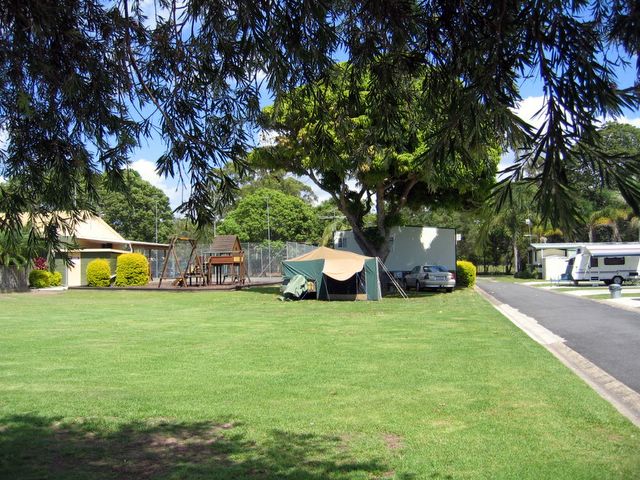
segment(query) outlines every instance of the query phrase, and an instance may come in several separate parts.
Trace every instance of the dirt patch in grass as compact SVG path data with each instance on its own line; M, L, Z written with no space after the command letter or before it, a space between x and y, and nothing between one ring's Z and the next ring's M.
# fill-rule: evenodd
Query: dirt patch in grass
M404 445L401 437L394 434L388 433L383 436L383 438L386 446L389 450L394 451L402 449Z

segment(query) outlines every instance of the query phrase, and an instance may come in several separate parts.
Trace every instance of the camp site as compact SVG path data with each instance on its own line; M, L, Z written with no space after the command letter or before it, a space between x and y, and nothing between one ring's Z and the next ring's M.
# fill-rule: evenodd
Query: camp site
M640 38L638 1L414 1L0 0L0 480L640 480Z

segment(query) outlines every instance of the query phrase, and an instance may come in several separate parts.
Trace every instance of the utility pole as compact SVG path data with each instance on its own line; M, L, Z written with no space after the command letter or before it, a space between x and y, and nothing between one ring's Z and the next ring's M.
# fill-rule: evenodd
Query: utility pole
M269 198L267 194L266 199L266 209L267 217L268 249L268 268L271 268L271 242L270 223L270 219Z
M157 245L158 241L158 202L159 201L155 200L155 242ZM157 277L158 271L158 250L156 246L155 255L155 268L154 277Z

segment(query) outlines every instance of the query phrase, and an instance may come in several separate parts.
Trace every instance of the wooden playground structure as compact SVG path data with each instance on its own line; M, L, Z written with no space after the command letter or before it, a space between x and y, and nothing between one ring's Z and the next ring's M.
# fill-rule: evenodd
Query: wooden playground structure
M196 239L185 237L175 237L171 240L170 245L165 257L162 272L159 278L158 288L161 288L163 280L172 280L172 287L202 287L227 284L240 286L250 282L247 272L245 256L237 236L233 235L222 235L215 237L208 251L197 254L198 244ZM186 263L180 260L177 250L178 244L185 244L190 248ZM175 263L175 274L168 278L167 273L169 264L173 259Z

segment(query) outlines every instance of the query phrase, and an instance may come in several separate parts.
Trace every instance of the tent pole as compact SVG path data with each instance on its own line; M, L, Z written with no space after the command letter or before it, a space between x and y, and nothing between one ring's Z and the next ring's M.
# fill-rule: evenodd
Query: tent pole
M379 257L375 257L379 265L387 275L397 290L403 298L408 299L408 296L397 281L396 280L391 273L380 259Z

